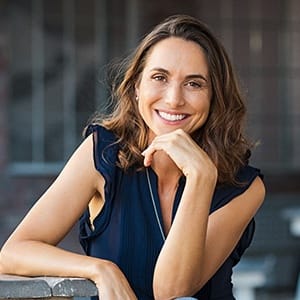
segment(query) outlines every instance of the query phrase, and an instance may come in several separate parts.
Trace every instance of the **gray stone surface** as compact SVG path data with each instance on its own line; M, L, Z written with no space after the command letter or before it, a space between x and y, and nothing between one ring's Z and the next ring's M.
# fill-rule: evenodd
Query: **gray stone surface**
M47 297L51 297L52 295L51 289L47 283L47 282L38 278L32 278L15 276L5 275L0 275L0 299L11 298L28 298L35 297L40 298Z
M0 274L0 299L35 298L62 297L72 298L73 297L88 297L97 295L97 289L95 285L90 281L86 279L80 278L72 278L50 277L24 277L18 276L4 275Z
M63 278L65 279L61 279L54 284L52 286L49 281L49 284L52 289L53 296L74 297L74 296L79 297L96 296L97 294L97 289L95 285L90 281L86 279L78 278Z

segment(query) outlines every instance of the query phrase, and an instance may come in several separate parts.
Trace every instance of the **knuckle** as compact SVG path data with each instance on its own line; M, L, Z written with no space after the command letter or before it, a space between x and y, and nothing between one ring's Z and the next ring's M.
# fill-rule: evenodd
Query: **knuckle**
M173 145L178 140L179 134L175 132L175 133L171 135L169 139L169 143Z
M185 134L184 130L180 128L176 130L175 133L179 136L181 136Z

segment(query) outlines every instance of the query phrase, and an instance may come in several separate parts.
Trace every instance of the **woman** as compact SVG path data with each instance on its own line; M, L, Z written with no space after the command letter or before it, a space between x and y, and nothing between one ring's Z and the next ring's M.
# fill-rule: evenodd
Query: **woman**
M264 199L265 191L259 170L248 165L250 146L243 133L243 122L245 108L231 64L223 48L202 22L189 16L177 15L164 21L145 37L128 63L120 84L114 84L113 97L116 103L113 113L103 119L96 120L86 129L86 138L70 159L57 179L34 206L6 243L1 252L2 272L34 276L39 275L74 276L89 278L96 283L101 299L172 299L185 296L193 296L199 299L233 299L231 279L232 269L250 243L254 232L254 216ZM80 216L80 239L87 256L69 252L56 247Z

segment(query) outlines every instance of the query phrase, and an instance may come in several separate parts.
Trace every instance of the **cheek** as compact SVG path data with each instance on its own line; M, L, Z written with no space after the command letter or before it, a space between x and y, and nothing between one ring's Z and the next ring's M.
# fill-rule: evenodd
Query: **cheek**
M150 111L149 106L150 108L150 104L149 102L144 99L146 99L145 96L143 96L141 95L138 101L138 110L140 114L144 120L147 119L147 115L149 115Z
M196 122L198 126L202 126L207 120L209 116L210 112L210 101L208 100L206 101L202 101L200 106L198 102L198 104L194 106L195 111L197 116L195 122Z
M210 106L211 102L209 97L201 97L199 101L199 99L193 103L193 107L195 111L196 111L200 114L208 115L208 114L210 110Z
M145 89L140 89L138 104L138 108L142 116L148 112L149 114L149 112L160 97L160 94L158 90L154 88L149 88Z
M161 92L159 87L156 85L155 85L150 81L151 82L144 83L144 84L140 86L140 95L142 100L146 102L149 102L153 100L160 95Z

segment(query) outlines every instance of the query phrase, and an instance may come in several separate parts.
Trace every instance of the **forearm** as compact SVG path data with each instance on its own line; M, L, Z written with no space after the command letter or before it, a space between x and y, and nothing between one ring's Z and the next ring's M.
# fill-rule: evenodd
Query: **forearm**
M199 279L201 275L201 270L203 265L207 226L210 205L213 194L214 187L214 183L209 183L205 180L201 181L192 181L187 180L185 189L173 223L165 243L158 258L154 274L154 283L153 281L154 290L158 299L162 298L166 299L169 291L174 291L174 296L193 294L199 287Z
M70 252L51 245L46 244L38 241L18 241L20 242L7 243L0 252L0 262L2 266L2 272L12 274L31 276L41 276L45 275L50 276L58 276L83 277L93 280L96 266L94 265L101 263L100 260L90 257Z
M100 291L101 286L101 299L124 299L137 300L137 299L126 278L117 265L110 261L69 252L54 246L40 242L30 241L14 242L12 244L7 243L1 251L0 261L1 271L5 273L30 276L41 276L45 275L49 276L78 277L86 278L92 280Z

